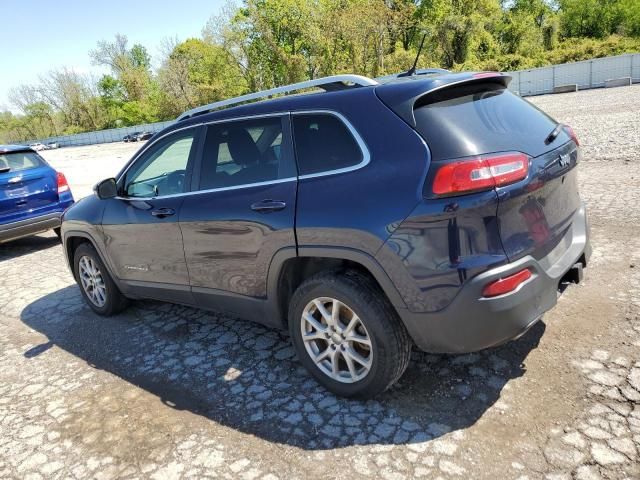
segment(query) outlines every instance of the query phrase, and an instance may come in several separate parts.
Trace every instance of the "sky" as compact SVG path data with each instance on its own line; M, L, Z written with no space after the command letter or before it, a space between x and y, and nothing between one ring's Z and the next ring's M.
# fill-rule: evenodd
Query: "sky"
M208 19L219 12L225 0L174 0L170 2L146 0L0 0L0 62L2 70L0 77L0 110L15 109L9 104L8 93L11 88L23 84L37 83L39 75L64 66L83 73L102 73L104 69L92 66L88 53L101 40L112 40L117 32L128 37L130 46L136 43L144 44L153 59L158 56L163 38L176 38L180 40L199 36Z

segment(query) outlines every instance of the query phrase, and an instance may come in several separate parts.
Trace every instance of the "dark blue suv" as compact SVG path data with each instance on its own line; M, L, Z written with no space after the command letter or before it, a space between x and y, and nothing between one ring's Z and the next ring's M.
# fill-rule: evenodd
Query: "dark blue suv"
M52 229L60 234L61 217L64 210L75 202L64 174L55 170L36 152L28 146L16 145L0 145L0 243L6 242Z
M113 315L126 306L129 299L148 298L218 310L288 331L301 361L320 383L339 395L370 397L388 388L405 372L413 345L428 352L469 352L501 344L526 332L555 302L560 281L579 281L590 253L585 208L578 195L577 172L581 149L571 129L558 123L507 89L510 77L495 73L438 73L377 81L350 75L315 80L208 105L183 114L176 123L154 136L115 178L97 184L96 195L81 200L64 214L62 230L68 262L89 306L100 315ZM248 103L259 98L311 88L321 91Z

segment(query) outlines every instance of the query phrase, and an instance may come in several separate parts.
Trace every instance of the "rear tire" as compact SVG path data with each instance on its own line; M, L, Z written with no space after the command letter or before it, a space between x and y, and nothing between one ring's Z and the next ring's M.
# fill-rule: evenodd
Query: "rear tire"
M355 271L322 273L312 276L301 284L292 297L289 310L289 327L292 341L301 362L320 384L335 394L344 397L371 398L387 389L399 379L407 368L410 358L412 343L410 338L393 307L378 286L368 277Z
M97 253L94 247L88 243L83 243L75 250L73 264L75 277L85 301L93 311L102 316L111 316L120 312L128 306L128 300L119 290L113 281L107 269Z

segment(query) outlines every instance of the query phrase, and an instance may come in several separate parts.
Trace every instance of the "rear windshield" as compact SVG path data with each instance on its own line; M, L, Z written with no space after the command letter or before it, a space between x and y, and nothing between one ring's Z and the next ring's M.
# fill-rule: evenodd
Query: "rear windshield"
M15 172L43 166L44 164L43 160L34 152L24 151L26 152L17 152L0 154L0 173L9 172Z
M423 137L430 148L434 161L451 159L487 153L510 151L519 151L535 157L555 148L569 140L564 132L549 146L544 142L557 125L555 121L525 100L512 93L502 86L489 84L471 86L447 89L427 96L416 107L414 111L418 131Z

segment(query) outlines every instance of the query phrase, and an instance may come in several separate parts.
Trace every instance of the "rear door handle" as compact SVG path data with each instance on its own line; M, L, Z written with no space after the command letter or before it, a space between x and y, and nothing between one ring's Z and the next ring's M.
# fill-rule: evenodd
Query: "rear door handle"
M161 209L152 210L151 214L155 217L162 218L163 218L174 215L175 214L175 210L171 208L159 208Z
M284 201L272 200L269 199L254 203L250 206L252 210L260 213L267 213L282 210L286 207L286 203Z

